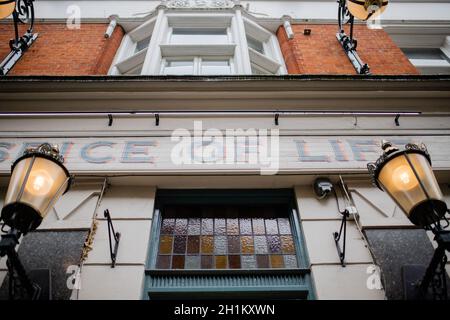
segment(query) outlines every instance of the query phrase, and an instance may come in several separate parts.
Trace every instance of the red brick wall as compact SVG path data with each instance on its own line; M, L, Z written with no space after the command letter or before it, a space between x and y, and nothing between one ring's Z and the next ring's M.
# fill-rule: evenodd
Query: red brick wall
M283 27L279 28L277 34L281 49L285 59L289 74L355 74L356 72L353 66L336 38L337 29L337 25L300 24L301 25L292 25L295 35L294 39L289 40ZM384 30L377 30L369 29L364 25L356 25L354 31L354 38L358 40L357 52L362 60L369 65L372 74L385 75L395 75L418 74L417 70L403 53L395 44ZM311 29L311 33L308 37L302 33L306 28ZM346 33L349 34L347 27Z
M39 37L13 68L8 75L106 75L124 34L121 27L117 26L112 35L109 39L104 38L104 34L107 28L108 24L81 24L81 28L72 30L67 28L65 24L37 23L34 28L35 32L39 33ZM0 60L9 53L9 41L13 36L13 29L11 24L0 24Z

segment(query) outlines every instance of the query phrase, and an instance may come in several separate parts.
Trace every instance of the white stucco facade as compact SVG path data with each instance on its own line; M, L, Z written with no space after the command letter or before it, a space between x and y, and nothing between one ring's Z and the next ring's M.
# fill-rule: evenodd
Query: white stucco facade
M312 295L315 299L386 299L386 288L368 285L378 264L366 238L365 230L415 229L413 225L387 195L370 184L367 163L375 160L381 152L380 143L384 138L401 146L409 142L426 144L432 158L434 170L446 200L450 205L450 99L448 79L412 77L361 79L354 77L288 78L278 43L273 43L273 60L279 63L272 78L232 78L209 77L127 79L119 77L121 64L126 60L127 41L145 39L142 29L150 26L156 35L150 39L148 53L164 44L162 37L171 16L159 7L160 1L44 1L36 1L36 10L41 21L64 21L80 10L82 22L106 21L114 14L127 33L107 76L86 78L25 79L17 78L0 86L0 206L8 183L11 163L27 146L47 142L59 144L66 161L66 166L76 179L73 187L55 206L44 220L38 231L85 230L89 235L77 268L67 272L67 278L76 276L77 285L71 288L71 300L114 299L136 300L146 298L146 280L153 238L158 190L265 189L290 189L294 192L295 211L307 256ZM380 22L400 47L440 48L448 56L450 29L450 1L393 1ZM208 138L219 136L231 130L233 139L253 130L276 135L275 166L223 160L230 151L223 140L208 140L216 148L213 156L188 163L179 163L173 158L180 141L173 138L176 131L181 129L189 137L197 131ZM334 22L338 7L334 1L241 1L242 8L223 14L238 44L246 41L243 14L250 14L255 24L268 32L267 39L271 39L283 16L288 15L295 21L315 23ZM346 265L342 267L332 235L341 226L340 208L355 207L357 212L348 223ZM345 184L350 195L341 194L337 204L333 197L319 200L314 194L312 184L318 176L329 178L336 187ZM110 211L114 226L121 234L116 266L111 268L107 222L103 215L105 209ZM140 62L148 74L155 75L165 57L146 53ZM235 60L239 74L251 74L251 59L245 45ZM261 141L234 148L246 159ZM0 263L0 284L7 273L5 258ZM188 147L197 148L193 138ZM434 70L429 63L422 66Z

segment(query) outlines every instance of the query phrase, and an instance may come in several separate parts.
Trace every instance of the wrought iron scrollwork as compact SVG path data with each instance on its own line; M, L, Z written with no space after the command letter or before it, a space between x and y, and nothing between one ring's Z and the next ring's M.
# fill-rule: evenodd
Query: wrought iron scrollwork
M32 44L36 39L38 35L33 32L35 15L33 3L34 0L0 0L0 5L10 4L15 1L15 7L12 13L14 28L14 38L10 40L9 44L12 51L8 55L0 64L0 76L7 74L24 53ZM27 31L21 36L19 34L19 25L21 24L28 25Z
M62 154L60 154L60 151L58 145L52 145L48 143L44 143L36 147L31 147L27 148L24 152L24 155L33 154L41 154L45 156L50 157L57 161L61 163L64 163L64 158Z

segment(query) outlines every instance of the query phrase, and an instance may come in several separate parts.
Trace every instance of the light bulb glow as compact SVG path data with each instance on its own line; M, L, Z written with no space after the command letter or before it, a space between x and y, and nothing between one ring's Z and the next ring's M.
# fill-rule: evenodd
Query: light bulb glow
M392 180L396 187L400 190L410 190L416 187L417 187L418 183L417 179L415 177L413 172L409 166L407 165L401 165L393 171Z
M53 180L47 172L43 170L36 170L38 171L33 171L30 175L26 188L26 190L32 194L37 195L44 195L48 194L48 193L52 187L54 182Z

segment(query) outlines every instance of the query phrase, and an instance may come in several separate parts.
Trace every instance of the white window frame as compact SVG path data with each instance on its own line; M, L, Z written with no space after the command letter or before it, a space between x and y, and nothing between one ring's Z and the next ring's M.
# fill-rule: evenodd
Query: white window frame
M108 74L115 75L126 74L140 67L144 63L152 38L152 36L156 22L156 17L152 17L144 23L135 28L123 37L121 44L113 60L113 62ZM143 50L136 52L137 42L149 37L150 37L149 45Z
M439 59L419 58L409 58L409 61L419 70L421 74L450 74L450 62L447 60L450 59L449 52L445 47L422 47L418 49L437 49L441 50L442 54L446 56L448 59L443 58ZM417 48L416 46L412 48Z
M223 9L200 10L170 9L159 7L149 20L134 29L125 36L120 47L110 70L110 74L127 74L142 64L141 74L152 75L163 74L166 59L200 58L216 59L220 60L221 58L230 59L231 75L252 75L252 64L256 65L265 72L272 74L286 74L287 71L277 38L274 34L259 25L247 16L243 16L242 9L238 7ZM182 44L170 43L171 36L174 28L226 28L229 42L222 44ZM264 44L264 55L248 47L246 33ZM148 48L134 54L136 42L152 35ZM194 74L200 74L200 69L194 69Z
M204 75L201 73L202 65L202 60L228 60L230 67L230 74L233 74L233 70L235 70L235 67L232 56L181 56L179 57L163 57L160 68L160 75L166 75L165 71L166 65L167 60L174 61L185 61L190 60L188 61L193 61L193 75Z
M170 41L172 40L173 32L174 29L199 29L202 27L177 27L171 26L170 25L169 30L167 37L166 44L171 45L179 45L179 43L174 42ZM205 27L203 28L210 29L224 29L226 30L227 40L224 44L232 44L232 38L231 31L229 26L221 26L217 27ZM195 44L197 43L193 43L191 44Z
M256 66L258 70L262 71L268 74L287 74L287 69L285 65L283 56L277 40L276 36L255 22L246 17L243 17L246 35L247 35L262 43L264 54L257 51L252 48L248 47L250 62L252 66Z

